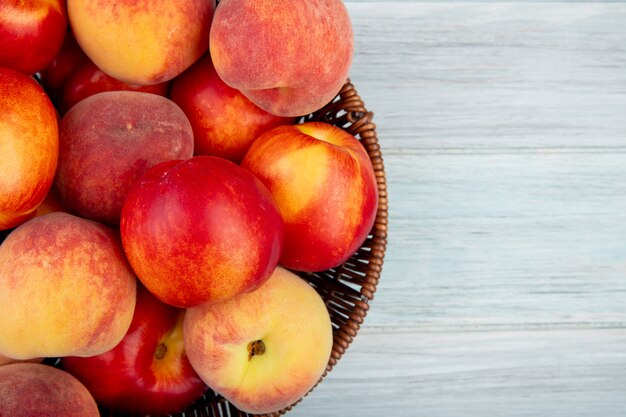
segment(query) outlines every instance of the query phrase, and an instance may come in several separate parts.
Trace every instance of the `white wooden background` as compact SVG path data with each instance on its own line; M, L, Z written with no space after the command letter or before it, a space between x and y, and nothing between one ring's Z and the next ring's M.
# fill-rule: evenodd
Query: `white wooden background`
M626 3L553 3L525 1L516 3L460 2L347 3L356 33L356 52L351 77L369 109L374 111L387 172L390 206L389 244L381 282L362 330L341 361L322 384L292 411L291 416L487 417L492 416L626 416Z

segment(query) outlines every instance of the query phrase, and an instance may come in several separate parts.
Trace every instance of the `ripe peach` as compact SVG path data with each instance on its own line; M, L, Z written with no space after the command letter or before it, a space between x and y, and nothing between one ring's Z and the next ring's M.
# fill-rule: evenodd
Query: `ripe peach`
M272 413L292 404L310 390L319 380L327 366L333 343L332 325L324 301L310 285L288 270L278 267L268 280L254 291L216 304L205 304L188 309L184 321L183 331L188 358L196 371L209 387L222 395L240 409L249 413L259 414Z
M33 79L19 72L6 68L0 68L0 124L0 230L12 228L25 221L46 196L54 178L58 155L58 125L56 111L43 90Z
M99 417L100 415L95 401L85 386L67 372L44 364L20 363L0 367L0 415L10 417L67 417L71 416L90 417Z
M170 80L190 66L208 49L210 28L215 8L215 0L179 0L175 1L163 0L67 0L70 24L78 43L93 62L107 74L119 80L133 84L154 84Z
M16 228L0 246L0 354L16 359L73 355L78 356L90 356L109 350L121 340L130 326L134 309L137 280L126 260L118 237L112 230L100 224L64 213L51 213L30 220Z
M263 134L252 144L241 165L259 178L270 190L285 221L285 244L280 260L280 264L291 269L305 271L318 271L337 266L349 258L363 243L372 227L376 216L378 195L376 177L370 160L364 148L353 135L329 124L317 122L275 128Z
M187 159L193 155L193 133L190 123L180 108L169 99L153 94L134 91L100 92L81 101L71 108L61 121L59 161L55 183L59 196L64 205L84 217L110 224L117 224L128 189L147 169L161 162L176 159Z
M353 56L353 32L347 9L341 0L222 0L216 11L210 35L210 52L217 72L226 84L239 90L258 106L271 113L282 116L301 116L319 109L334 98L346 80Z
M248 171L225 159L209 156L197 156L186 161L164 162L147 171L130 189L122 210L120 229L125 252L138 277L151 292L164 302L179 307L186 307L226 299L255 288L268 278L276 266L282 248L283 228L282 220L266 187Z
M294 118L286 118L273 115L263 110L251 102L240 92L226 85L218 76L211 62L210 55L206 54L203 58L182 74L173 80L170 96L173 101L178 104L188 117L193 128L194 134L194 154L199 155L209 155L218 156L239 163L254 140L263 132L279 125L294 123Z

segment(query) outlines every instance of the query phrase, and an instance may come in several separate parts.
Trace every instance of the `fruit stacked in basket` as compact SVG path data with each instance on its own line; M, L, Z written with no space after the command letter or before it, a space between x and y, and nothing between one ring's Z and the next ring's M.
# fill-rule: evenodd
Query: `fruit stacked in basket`
M0 4L0 236L0 416L194 415L283 414L299 401L331 370L356 335L378 283L385 251L387 206L384 170L372 117L347 78L353 56L353 35L348 11L340 0L178 0L49 0L11 1Z

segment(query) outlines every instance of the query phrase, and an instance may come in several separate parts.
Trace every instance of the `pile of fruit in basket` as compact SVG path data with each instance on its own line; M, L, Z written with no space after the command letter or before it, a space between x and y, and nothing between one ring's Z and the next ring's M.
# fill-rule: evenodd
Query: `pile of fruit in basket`
M360 247L372 227L377 210L377 185L370 159L358 139L338 127L301 118L322 108L336 96L348 76L353 54L353 34L347 9L340 0L203 0L10 0L0 3L0 228L3 238L0 253L0 415L98 416L97 405L117 411L155 415L179 412L211 389L248 413L269 413L285 408L299 399L315 385L327 367L333 339L328 310L315 289L292 271L320 271L340 265ZM45 358L61 358L58 368L40 363Z

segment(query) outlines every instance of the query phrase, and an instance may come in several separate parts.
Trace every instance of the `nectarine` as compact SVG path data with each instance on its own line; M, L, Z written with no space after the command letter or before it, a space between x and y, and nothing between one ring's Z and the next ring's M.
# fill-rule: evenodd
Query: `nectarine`
M377 211L378 197L376 177L371 162L365 149L354 136L332 125L319 122L310 122L291 126L282 126L266 132L253 142L241 165L257 176L271 191L285 222L285 244L280 260L281 265L292 269L304 271L318 271L337 266L345 261L362 245L373 225Z
M0 67L0 162L0 230L12 228L25 221L43 200L51 187L57 165L59 141L57 116L55 109L43 90L33 79L17 71Z

